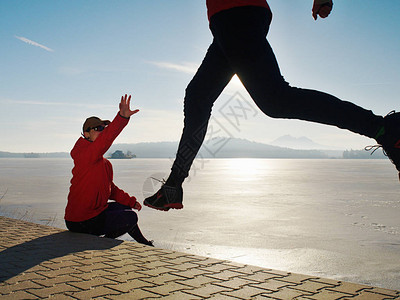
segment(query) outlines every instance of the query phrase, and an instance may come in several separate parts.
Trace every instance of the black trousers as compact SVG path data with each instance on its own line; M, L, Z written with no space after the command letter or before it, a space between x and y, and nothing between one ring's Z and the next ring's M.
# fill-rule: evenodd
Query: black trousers
M92 234L97 236L104 235L109 238L116 238L126 233L127 233L138 242L142 243L146 243L147 241L142 234L138 226L138 218L136 213L129 207L116 202L110 202L107 209L105 210L97 216L81 222L76 222L66 221L66 225L69 230L73 232Z
M234 75L237 74L246 89L262 112L271 117L275 118L298 119L336 126L369 137L374 138L383 123L383 118L350 102L343 101L331 95L318 91L293 87L286 82L281 74L275 55L266 38L272 17L271 12L267 9L259 7L248 6L230 9L215 14L210 21L210 26L213 36L213 40L200 67L186 89L184 104L184 127L177 153L172 169L172 174L179 178L187 177L192 163L204 140L213 104Z

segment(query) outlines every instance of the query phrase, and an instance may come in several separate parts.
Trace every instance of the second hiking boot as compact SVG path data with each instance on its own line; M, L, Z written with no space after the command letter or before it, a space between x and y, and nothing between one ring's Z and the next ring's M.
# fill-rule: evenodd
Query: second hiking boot
M147 206L158 210L167 211L172 208L175 209L183 209L182 199L183 201L183 190L181 186L177 187L169 186L164 184L155 194L145 199L143 203Z

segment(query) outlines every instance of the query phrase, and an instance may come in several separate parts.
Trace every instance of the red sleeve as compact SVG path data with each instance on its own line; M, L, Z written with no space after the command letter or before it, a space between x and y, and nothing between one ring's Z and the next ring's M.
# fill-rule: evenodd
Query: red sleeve
M134 206L137 201L135 197L131 196L128 196L130 195L119 188L112 182L111 185L111 193L109 198L110 200L114 200L117 202L130 207L134 207Z
M90 147L90 151L88 151L89 156L88 159L96 160L102 158L117 137L128 123L129 119L123 117L118 113L114 119L101 133L94 142L91 143Z

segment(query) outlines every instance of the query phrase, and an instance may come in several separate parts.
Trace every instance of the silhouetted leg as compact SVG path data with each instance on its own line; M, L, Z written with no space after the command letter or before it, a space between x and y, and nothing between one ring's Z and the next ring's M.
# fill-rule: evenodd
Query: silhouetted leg
M213 104L234 75L225 57L214 41L209 48L205 57L197 72L186 89L184 104L184 127L177 151L176 158L172 167L172 175L169 180L174 177L177 184L182 183L183 179L187 177L191 166L204 140Z
M211 20L211 29L215 39L232 67L259 108L270 117L306 120L323 124L331 125L370 137L374 138L383 124L383 117L374 115L371 110L366 110L350 102L343 101L329 94L313 90L291 87L284 79L281 74L274 54L266 38L268 32L271 15L267 9L255 7L245 7L228 10L215 15Z

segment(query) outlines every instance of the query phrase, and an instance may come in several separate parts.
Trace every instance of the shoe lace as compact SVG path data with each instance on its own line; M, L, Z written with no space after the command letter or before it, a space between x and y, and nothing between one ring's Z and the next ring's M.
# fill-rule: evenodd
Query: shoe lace
M159 182L163 184L163 186L166 182L166 181L163 177L161 180L154 177L150 177L150 178Z
M369 145L364 148L365 151L371 151L371 150L373 151L369 154L372 155L373 155L374 152L380 148L382 148L382 151L385 156L388 156L384 149L383 150L383 146L379 144L375 144L377 145ZM395 112L397 111L393 110L386 114L388 115L385 116L387 116L397 113Z
M390 111L389 114L388 112L386 116L388 116L397 112L394 110Z
M371 151L371 150L373 151L369 154L371 155L377 150L381 148L382 148L382 151L385 156L388 156L383 148L383 146L379 144L375 145L370 145L365 147L364 150L367 151Z

